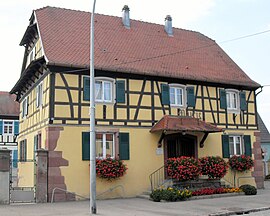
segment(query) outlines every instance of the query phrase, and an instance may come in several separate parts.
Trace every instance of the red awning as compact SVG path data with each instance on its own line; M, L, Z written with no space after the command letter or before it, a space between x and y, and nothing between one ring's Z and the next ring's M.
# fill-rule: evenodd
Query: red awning
M150 131L151 132L157 132L161 131L165 132L165 131L186 132L202 132L207 133L222 132L222 129L216 126L201 120L197 118L192 117L188 117L172 116L166 115L154 125Z

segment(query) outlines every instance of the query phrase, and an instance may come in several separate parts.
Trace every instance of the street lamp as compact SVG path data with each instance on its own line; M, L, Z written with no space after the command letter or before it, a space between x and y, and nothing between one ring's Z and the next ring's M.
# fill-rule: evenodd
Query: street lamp
M90 37L90 211L93 215L97 213L96 200L96 158L95 160L96 154L96 149L95 142L96 144L95 129L95 90L94 85L95 87L94 72L94 17L96 0L94 0L93 5L91 16Z

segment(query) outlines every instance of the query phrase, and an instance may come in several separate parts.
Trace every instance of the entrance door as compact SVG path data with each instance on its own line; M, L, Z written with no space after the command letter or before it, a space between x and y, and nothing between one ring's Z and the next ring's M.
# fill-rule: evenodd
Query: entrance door
M195 157L197 156L196 145L196 137L190 135L174 134L172 135L167 135L165 139L166 139L166 145L167 155L166 153L167 158L180 157L182 156Z

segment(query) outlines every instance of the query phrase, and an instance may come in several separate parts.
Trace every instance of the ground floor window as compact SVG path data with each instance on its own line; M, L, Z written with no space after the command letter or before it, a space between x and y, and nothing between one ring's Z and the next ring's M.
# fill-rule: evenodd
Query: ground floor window
M123 160L130 160L129 133L123 132L119 132L119 130L112 129L110 130L105 132L101 132L101 131L96 132L96 157L99 158L106 158L108 157ZM90 133L88 132L82 132L82 160L90 160Z
M96 136L96 157L99 158L107 158L109 157L114 158L115 156L115 149L114 134L112 133L97 133Z
M26 161L27 159L27 141L26 139L21 141L20 142L20 161Z
M229 148L231 157L233 155L240 155L244 154L244 148L242 138L241 136L229 136Z

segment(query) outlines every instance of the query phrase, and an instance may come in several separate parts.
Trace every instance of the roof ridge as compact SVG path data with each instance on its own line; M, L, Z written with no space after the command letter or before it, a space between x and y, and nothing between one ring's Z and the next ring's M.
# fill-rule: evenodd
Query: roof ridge
M44 7L36 9L33 11L38 11L51 8L52 9L59 9L63 10L70 11L86 13L92 14L90 13L92 12L80 10L67 8L51 6L44 6ZM173 27L174 30L180 30L195 33L199 34L215 42L216 41L203 34L198 31L186 29L178 27ZM148 21L139 20L137 19L132 19L132 18L129 20L141 23L150 24L150 25L165 26L161 24ZM95 15L110 17L117 18L121 18L121 16L111 15L103 14L99 13L95 13Z

